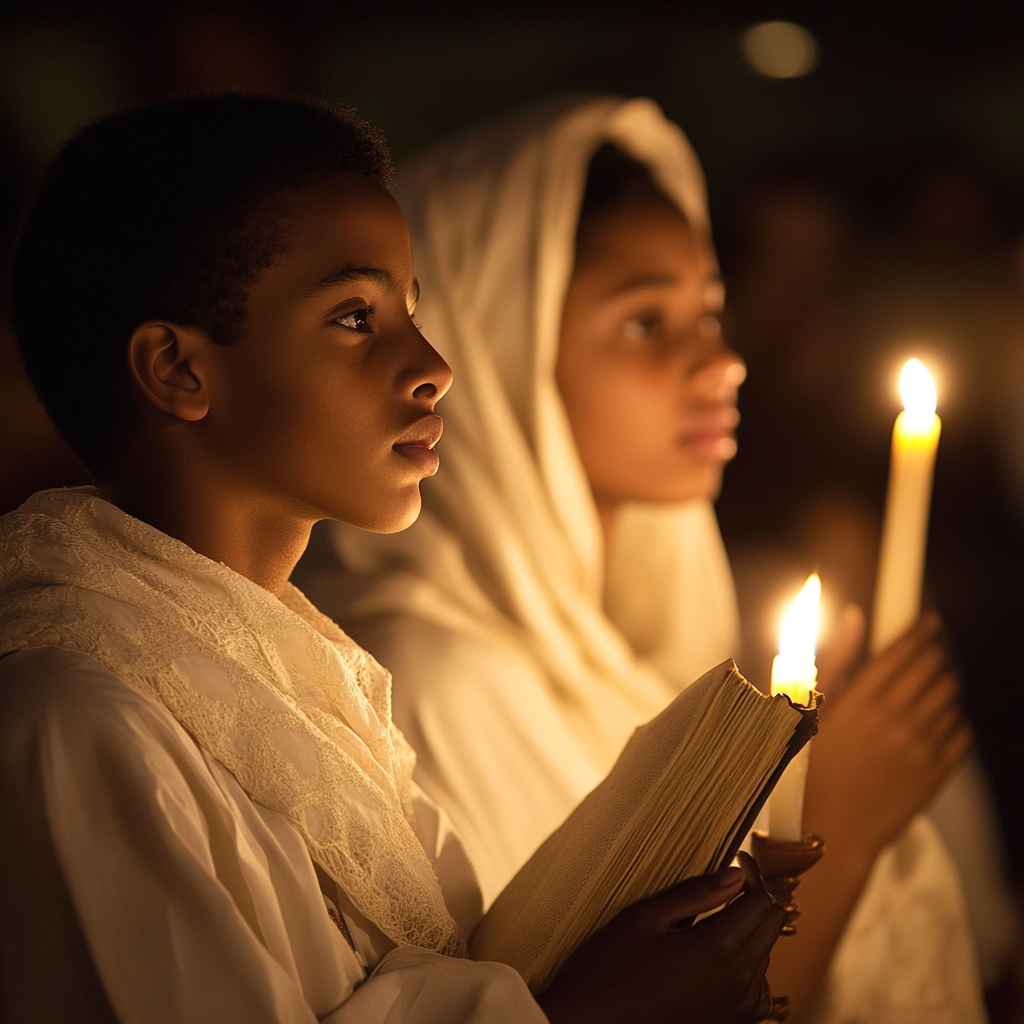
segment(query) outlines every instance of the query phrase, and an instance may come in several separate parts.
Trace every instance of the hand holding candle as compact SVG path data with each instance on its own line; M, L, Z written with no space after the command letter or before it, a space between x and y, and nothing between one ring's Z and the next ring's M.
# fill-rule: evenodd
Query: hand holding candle
M816 681L815 646L821 586L819 577L815 574L809 577L787 614L781 631L779 651L773 662L771 685L772 694L785 693L794 704L809 705ZM769 800L769 835L771 839L797 842L802 839L802 822L803 802L810 748L808 742L786 768Z
M871 649L874 654L887 647L913 623L919 614L934 464L941 424L936 412L936 391L930 375L920 360L911 359L904 365L900 378L900 389L905 408L896 419L893 434L889 484L872 621Z

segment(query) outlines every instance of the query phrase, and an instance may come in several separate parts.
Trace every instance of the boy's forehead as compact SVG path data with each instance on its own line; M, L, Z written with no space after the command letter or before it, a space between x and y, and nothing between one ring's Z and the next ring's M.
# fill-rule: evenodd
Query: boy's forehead
M351 235L354 241L368 240L374 235L397 231L407 235L406 222L397 201L383 186L363 176L354 174L338 174L330 178L318 180L289 198L285 214L285 233L314 237L319 234L341 232Z
M288 203L282 219L282 263L305 267L305 273L315 275L309 283L314 284L331 274L349 266L382 266L397 278L411 273L411 250L407 225L400 208L389 192L377 183L358 175L343 174L318 182L292 197Z

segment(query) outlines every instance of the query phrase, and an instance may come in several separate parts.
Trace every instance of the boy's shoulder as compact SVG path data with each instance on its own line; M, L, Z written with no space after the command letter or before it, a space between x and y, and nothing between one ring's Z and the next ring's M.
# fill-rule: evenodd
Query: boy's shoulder
M41 733L75 735L82 742L89 733L95 740L101 736L132 735L136 743L154 741L161 746L193 746L187 735L163 705L125 682L118 675L88 656L53 648L19 650L0 658L0 750L5 760L26 753L26 744L32 744Z

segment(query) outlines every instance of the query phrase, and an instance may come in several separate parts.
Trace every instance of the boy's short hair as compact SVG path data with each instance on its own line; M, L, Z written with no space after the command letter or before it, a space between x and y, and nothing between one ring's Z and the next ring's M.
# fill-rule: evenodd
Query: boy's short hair
M101 479L113 466L133 423L126 354L128 339L139 324L156 318L204 330L216 343L231 344L239 339L249 288L282 250L279 210L283 194L335 173L358 173L387 187L391 172L391 157L380 133L350 112L311 102L233 95L181 99L114 114L87 128L68 142L48 169L24 222L12 265L12 321L26 369L39 396L70 448Z

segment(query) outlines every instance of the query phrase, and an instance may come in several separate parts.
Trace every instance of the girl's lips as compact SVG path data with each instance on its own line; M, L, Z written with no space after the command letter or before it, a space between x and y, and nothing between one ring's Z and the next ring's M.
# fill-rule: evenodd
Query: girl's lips
M681 435L679 443L701 457L713 461L727 461L736 455L737 445L733 431L739 420L739 412L734 408L728 408L705 420L703 424Z
M732 432L702 432L685 435L682 444L700 457L710 461L726 462L733 458L737 451L737 443Z

